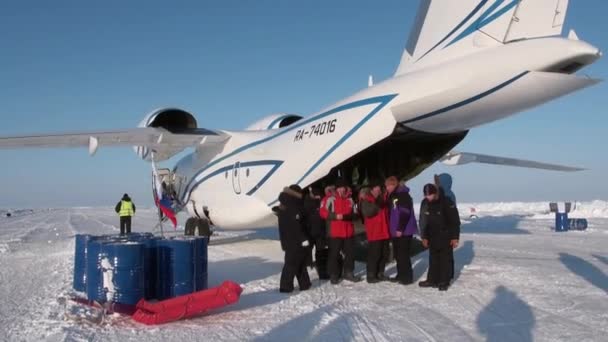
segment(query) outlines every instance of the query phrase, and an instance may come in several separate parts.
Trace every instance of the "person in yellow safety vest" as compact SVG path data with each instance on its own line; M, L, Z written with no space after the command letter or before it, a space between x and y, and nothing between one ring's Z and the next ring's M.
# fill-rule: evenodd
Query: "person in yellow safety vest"
M124 194L121 200L117 204L115 208L116 213L120 216L120 235L131 234L131 217L135 214L136 208L128 194Z

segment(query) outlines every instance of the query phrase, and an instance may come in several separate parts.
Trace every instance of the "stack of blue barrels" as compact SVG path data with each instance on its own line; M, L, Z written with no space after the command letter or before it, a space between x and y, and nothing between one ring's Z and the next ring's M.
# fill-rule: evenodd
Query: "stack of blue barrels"
M135 305L141 298L162 300L188 294L206 289L208 285L207 258L208 239L189 237L167 239L156 237L149 233L134 233L126 236L114 235L95 236L83 234L75 236L74 274L73 287L76 291L85 292L88 300L102 303L109 302L131 305Z
M207 288L208 279L207 270L207 239L203 238L182 238L180 239L167 239L159 241L157 249L158 270L157 295L157 299L165 299L191 293L202 290Z

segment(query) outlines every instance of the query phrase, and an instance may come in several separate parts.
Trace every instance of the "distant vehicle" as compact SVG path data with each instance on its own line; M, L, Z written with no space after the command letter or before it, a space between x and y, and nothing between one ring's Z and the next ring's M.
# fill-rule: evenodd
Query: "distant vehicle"
M599 81L574 73L598 60L602 55L599 49L579 39L573 30L566 38L561 36L568 5L568 0L509 1L501 0L423 0L408 43L393 77L377 84L370 78L368 87L307 117L286 113L267 116L241 131L202 129L192 113L179 108L162 108L149 113L135 129L0 138L0 148L86 146L93 155L100 146L134 146L138 156L147 161L164 161L187 148L195 149L171 170L165 170L162 176L175 192L179 210L186 210L193 219L211 219L216 225L229 229L264 227L277 224L271 208L277 203L278 194L285 185L298 184L303 187L327 182L338 174L360 184L369 179L392 175L405 179L412 178L437 161L452 165L475 162L576 172L577 168L476 154L455 152L453 148L465 138L469 130L531 108L594 84Z

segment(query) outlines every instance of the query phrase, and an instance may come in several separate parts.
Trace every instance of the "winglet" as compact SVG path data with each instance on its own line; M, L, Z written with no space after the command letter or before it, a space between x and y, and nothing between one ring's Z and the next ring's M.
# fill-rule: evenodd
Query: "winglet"
M574 29L569 30L568 39L576 41L580 40Z

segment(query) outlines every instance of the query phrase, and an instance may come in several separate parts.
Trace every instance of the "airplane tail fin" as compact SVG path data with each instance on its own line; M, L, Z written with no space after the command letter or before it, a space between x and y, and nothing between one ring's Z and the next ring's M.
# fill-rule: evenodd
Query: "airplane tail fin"
M473 53L485 48L500 45L515 40L557 35L561 34L568 7L569 0L479 0L422 0L408 42L395 75L396 76L431 65L437 64Z

